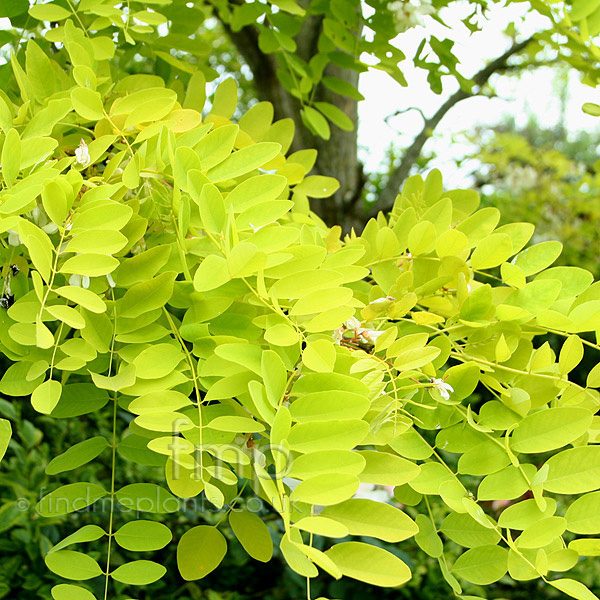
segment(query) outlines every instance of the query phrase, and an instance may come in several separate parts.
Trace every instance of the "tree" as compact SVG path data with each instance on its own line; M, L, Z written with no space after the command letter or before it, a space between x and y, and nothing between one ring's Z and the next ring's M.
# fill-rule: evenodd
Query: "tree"
M3 296L0 317L0 351L11 364L0 380L0 394L28 400L42 419L67 419L77 424L90 413L101 414L111 423L109 436L91 435L51 460L45 472L69 481L42 496L35 509L49 523L105 500L106 512L44 550L44 562L60 578L86 584L58 583L51 589L54 600L112 598L126 586L150 586L166 573L157 551L171 543L172 533L159 516L177 511L184 499L194 498L196 521L176 540L178 571L184 581L201 580L218 567L229 549L221 525L225 517L244 550L257 561L269 561L275 549L270 531L253 509L256 501L278 521L277 549L293 571L306 579L307 597L319 570L337 580L343 576L383 587L396 587L412 579L410 567L382 543L399 544L411 538L439 564L441 574L457 596L470 595L508 575L515 581L537 580L576 599L597 598L582 582L562 575L582 557L597 555L597 519L600 458L595 417L600 400L598 284L585 269L552 266L562 247L554 241L527 246L535 228L524 222L497 227L501 214L493 207L478 209L479 197L470 190L444 191L440 172L408 178L390 211L342 237L339 226L328 227L311 212L307 198L330 197L338 188L334 178L311 174L315 151L289 151L295 130L287 118L273 122L269 104L259 104L237 116L237 85L226 78L205 109L205 77L200 70L180 78L187 65L161 53L168 82L154 73L126 74L132 37L150 32L135 20L162 24L160 12L131 13L82 1L76 10L51 2L28 9L33 19L63 23L26 43L24 67L15 56L10 65L14 75L0 96L1 164L0 231ZM157 465L164 469L164 481L123 482L120 474L129 463ZM356 496L360 484L391 487L405 509ZM80 479L78 469L104 456L109 468L99 482ZM584 358L595 363L583 383L570 375ZM126 49L102 32L116 20ZM497 516L486 503L501 500L513 504ZM544 339L551 332L563 341L557 354ZM443 543L460 546L458 559ZM212 520L209 506L223 512ZM2 448L10 430L2 426ZM87 17L101 20L86 28Z

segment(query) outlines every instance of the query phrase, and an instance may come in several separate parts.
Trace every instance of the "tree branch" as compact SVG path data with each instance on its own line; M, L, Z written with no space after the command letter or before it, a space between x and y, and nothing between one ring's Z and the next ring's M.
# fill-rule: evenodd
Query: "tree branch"
M402 114L405 114L413 110L418 112L425 123L427 118L421 108L413 106L406 108L397 110L393 113L385 117L384 120L389 126L389 120L393 118Z
M514 44L504 53L492 61L472 77L473 86L470 91L460 89L448 98L438 109L432 117L426 119L422 129L406 151L400 164L392 173L388 182L382 193L379 201L369 216L374 216L379 210L386 211L391 209L401 185L408 176L412 167L418 159L426 142L431 136L435 128L450 109L463 100L478 95L491 76L508 68L507 62L510 57L522 51L533 40L533 36L523 41Z

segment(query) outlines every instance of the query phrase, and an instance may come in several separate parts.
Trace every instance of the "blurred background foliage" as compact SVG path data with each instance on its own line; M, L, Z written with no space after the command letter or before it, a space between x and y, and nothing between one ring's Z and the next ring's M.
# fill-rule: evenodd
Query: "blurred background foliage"
M560 264L576 265L591 271L598 278L600 271L598 252L600 245L600 232L597 227L600 220L600 165L596 137L584 132L579 133L571 139L566 139L560 129L543 130L532 117L527 127L518 130L510 120L480 135L476 155L482 166L474 175L475 185L482 194L483 203L499 207L505 220L531 222L536 224L535 240L559 239L565 248L559 259Z

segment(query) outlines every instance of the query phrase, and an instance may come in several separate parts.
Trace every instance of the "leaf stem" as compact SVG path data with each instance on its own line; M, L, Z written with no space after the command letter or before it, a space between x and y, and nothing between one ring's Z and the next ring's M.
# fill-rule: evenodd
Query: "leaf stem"
M173 320L170 314L163 305L163 310L171 328L173 334L179 342L182 349L185 354L190 369L194 387L198 412L198 419L199 445L201 450L199 454L201 471L203 474L203 459L202 444L203 435L202 400L198 384L197 376L192 357Z
M110 513L109 518L107 553L105 573L104 600L108 600L108 589L110 569L110 560L112 545L115 497L116 450L117 446L117 434L116 430L117 416L117 399L118 393L115 389L113 396L112 450L111 467ZM114 363L117 325L117 319L116 306L114 296L114 292L111 287L111 292L113 303L113 334L111 343L108 373L108 377L110 377Z

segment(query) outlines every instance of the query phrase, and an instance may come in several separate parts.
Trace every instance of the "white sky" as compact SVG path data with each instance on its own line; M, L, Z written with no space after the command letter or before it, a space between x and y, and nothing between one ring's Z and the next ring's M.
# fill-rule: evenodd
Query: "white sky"
M557 123L559 112L559 102L554 86L555 71L547 67L523 74L521 78L501 76L491 79L500 98L489 99L481 97L468 99L458 104L448 113L436 130L435 137L426 144L425 151L435 149L439 158L431 165L441 168L447 187L465 185L468 168L458 170L452 159L461 157L472 148L460 143L460 132L472 130L476 124L497 124L505 114L514 114L518 124L525 124L531 111L535 114L540 124L551 127ZM410 59L400 64L409 83L408 87L402 87L384 73L373 69L361 76L359 87L366 100L359 104L359 142L361 146L361 157L369 171L377 170L381 165L385 150L392 143L401 149L408 146L422 127L422 117L415 111L394 117L387 125L384 118L397 110L417 105L429 117L456 88L448 77L442 96L438 96L431 92L426 81L426 71L410 68ZM544 17L529 14L525 23L519 18L526 12L527 4L514 4L507 7L492 9L483 31L472 35L459 21L459 17L468 14L459 7L443 15L448 24L459 23L452 32L430 18L426 18L427 30L439 37L450 37L456 41L454 52L460 60L459 70L463 75L471 76L490 60L500 55L508 48L509 42L501 33L511 21L518 21L518 29L524 32L519 39L546 27L548 22ZM590 101L600 102L600 92L581 83L573 72L569 80L569 97L566 114L567 130L600 130L600 119L586 115L581 110L581 104ZM398 36L394 42L409 58L413 56L423 36L423 29L419 27Z

